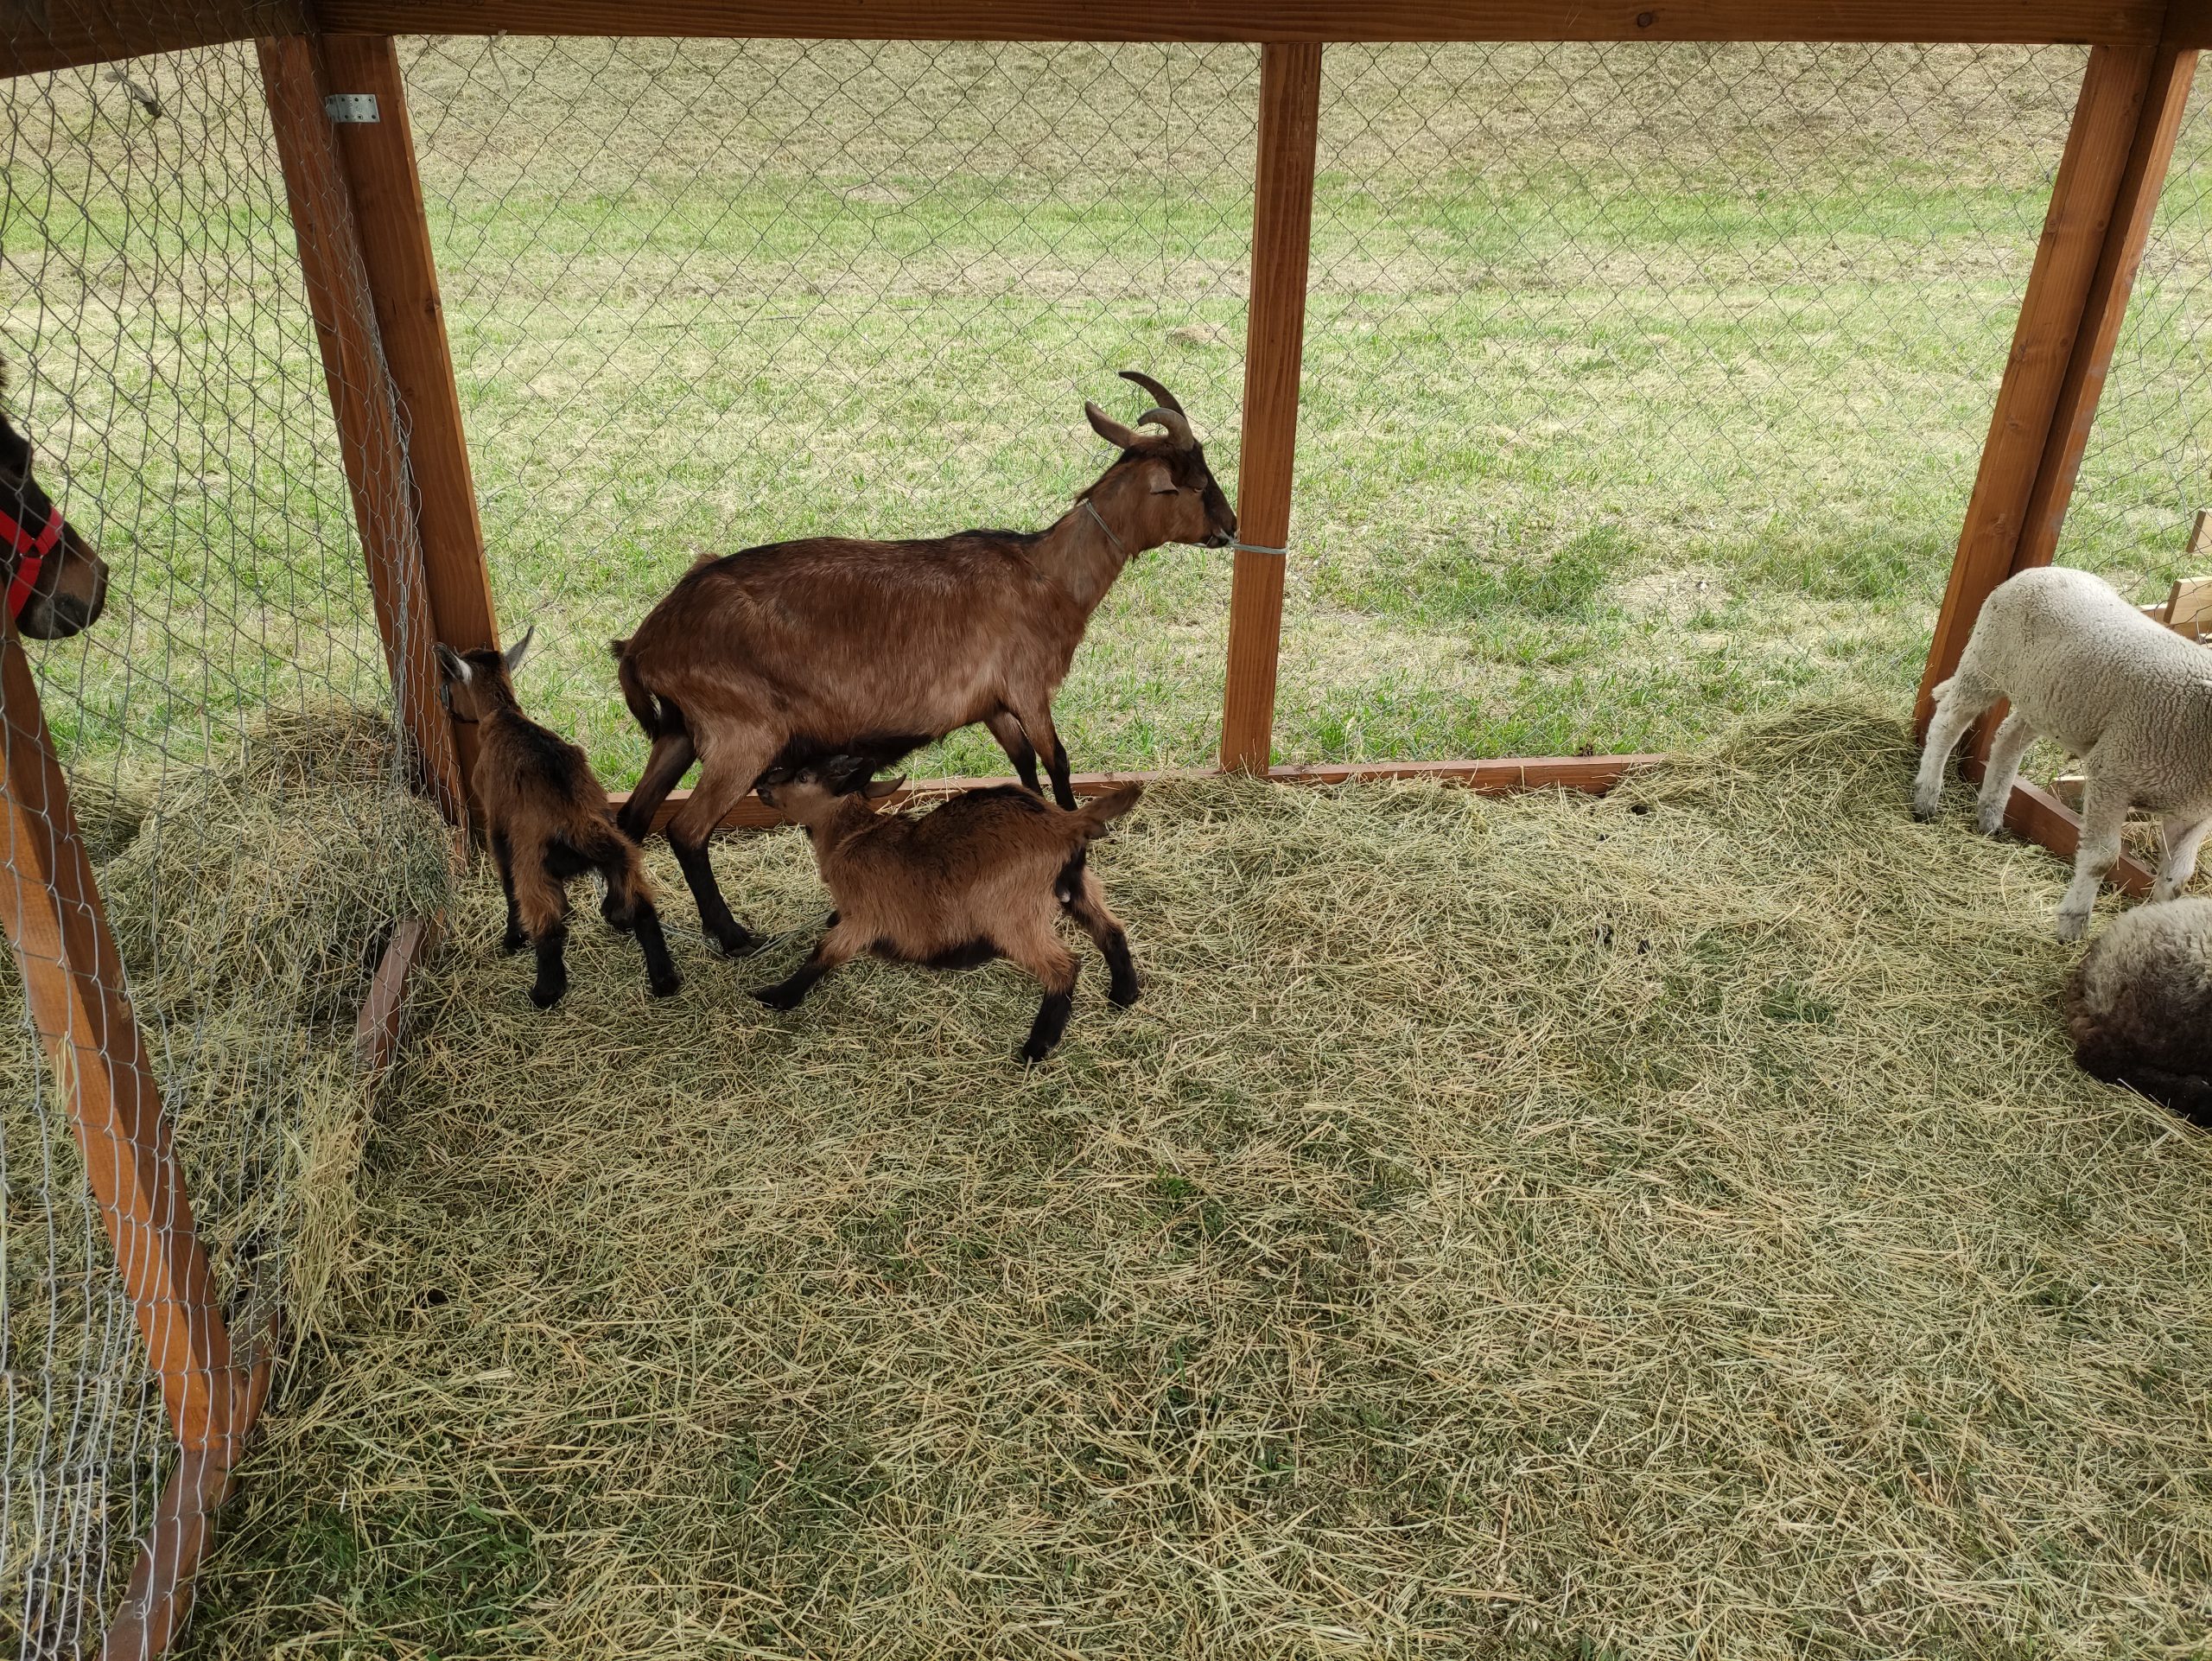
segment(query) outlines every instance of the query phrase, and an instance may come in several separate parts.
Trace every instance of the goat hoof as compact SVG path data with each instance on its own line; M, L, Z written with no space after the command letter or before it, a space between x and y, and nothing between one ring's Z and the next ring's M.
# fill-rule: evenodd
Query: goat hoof
M1932 802L1924 803L1916 799L1911 806L1911 815L1916 821L1925 823L1934 820L1937 816L1939 805Z
M2069 943L2079 941L2086 933L2088 923L2088 913L2076 914L2063 912L2057 916L2056 933L2058 941Z
M511 931L504 936L500 945L501 952L505 955L512 955L524 949L529 943L525 935L518 931Z
M735 959L751 956L761 950L766 943L765 939L741 927L733 936L709 932L708 937L710 943L719 953L726 958Z
M667 997L674 995L681 990L683 983L681 975L672 975L665 978L650 981L649 985L652 996L658 997Z
M1109 1002L1118 1008L1127 1009L1138 1002L1141 996L1141 987L1133 982L1125 986L1117 985L1110 988L1108 995Z
M1026 1042L1016 1050L1015 1060L1025 1066L1033 1066L1044 1061L1051 1053L1051 1047L1038 1048Z
M798 998L780 984L754 990L752 996L765 1006L780 1013L787 1013L798 1006Z
M603 919L611 931L618 935L627 936L633 932L632 921L627 914L610 911L602 913Z
M541 1010L549 1009L560 1001L567 990L567 983L563 983L549 987L542 984L532 985L529 992L529 998L533 1006Z

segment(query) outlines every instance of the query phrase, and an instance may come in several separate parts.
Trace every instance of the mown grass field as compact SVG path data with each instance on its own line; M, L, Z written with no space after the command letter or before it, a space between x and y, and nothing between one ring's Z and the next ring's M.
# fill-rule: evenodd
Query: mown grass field
M1328 60L1278 751L1286 760L1658 748L1686 742L1747 711L1813 695L1905 696L1942 585L2081 70L2077 50L1463 48L1334 50ZM1250 50L451 41L405 42L409 88L500 613L545 644L524 693L625 782L642 759L604 655L695 554L807 532L917 534L974 524L1045 525L1107 458L1080 418L1084 397L1135 413L1118 367L1145 366L1181 391L1226 482L1236 472L1257 59ZM22 140L10 163L6 340L48 454L123 563L127 604L99 640L46 654L58 717L84 756L219 742L239 710L380 673L365 614L249 63L225 59L198 76L149 68L170 113L137 120L107 82L15 93ZM2150 596L2172 572L2202 482L2207 124L2191 120L2064 553ZM1174 548L1142 559L1108 600L1063 696L1061 723L1080 766L1195 765L1217 742L1229 559ZM978 730L917 760L922 772L994 769L996 753Z

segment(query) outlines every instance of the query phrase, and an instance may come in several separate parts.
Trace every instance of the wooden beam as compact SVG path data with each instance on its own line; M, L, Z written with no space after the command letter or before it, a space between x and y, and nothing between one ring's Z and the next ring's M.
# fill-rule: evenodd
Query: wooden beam
M1285 550L1290 527L1323 49L1317 44L1269 44L1262 51L1249 298L1237 509L1240 540L1264 550ZM1220 753L1223 767L1259 773L1270 766L1287 552L1239 550L1234 557Z
M1591 756L1283 766L1270 768L1265 776L1274 783L1323 786L1406 780L1450 784L1490 794L1553 787L1603 795L1628 773L1663 765L1663 754L1624 754ZM1224 776L1214 769L1177 769L1076 774L1072 782L1078 797L1094 796L1132 781L1147 786L1201 783ZM887 799L894 805L918 799L931 799L976 788L1003 786L1016 782L1009 777L948 777L914 781ZM724 829L761 829L785 824L784 816L749 795L721 822ZM688 790L673 791L655 816L652 829L661 830L689 797ZM627 792L609 792L618 811L626 801Z
M315 44L306 37L263 38L258 46L264 85L376 612L402 726L412 742L428 787L449 821L465 818L467 795L454 726L438 703L439 676L433 649L437 637L424 579L424 558L409 479L409 455L403 416L388 377L366 276L362 235L323 100L325 87Z
M102 1640L100 1661L147 1661L164 1654L182 1628L193 1601L196 1574L213 1543L215 1515L234 1486L236 1464L204 1451L182 1454L158 1500L121 1603Z
M1938 619L1916 708L1916 724L1924 732L1935 687L1951 675L1984 600L2012 571L2037 470L2050 437L2062 389L2101 259L2159 48L2098 47L2089 57Z
M301 34L307 26L301 0L188 0L188 3L149 5L111 0L0 0L5 30L0 30L0 77L14 77L127 58L233 42L261 36Z
M373 1075L380 1072L392 1060L401 1032L407 982L414 971L435 945L442 929L442 918L404 919L396 927L372 979L370 990L356 1021L356 1054L363 1072Z
M229 1337L200 1245L150 1058L123 990L123 965L107 925L24 651L11 623L0 622L0 749L4 749L4 777L0 779L0 915L27 988L31 1014L68 1107L72 1124L171 1424L182 1448L233 1459L245 1428L245 1382L234 1371Z
M2185 111L2197 60L2196 49L2162 46L2153 62L2098 260L2055 406L2050 428L2029 495L2023 527L2011 564L2014 571L2050 563L2055 552Z
M498 629L456 382L397 54L390 35L331 34L322 42L329 92L372 94L378 104L377 121L339 124L334 130L360 232L367 280L386 365L407 423L408 458L417 497L418 530L430 614L441 641L460 651L498 646ZM463 765L474 763L474 733L461 727Z
M2164 0L1377 0L1361 5L1341 0L639 0L613 11L601 0L319 0L315 12L325 29L365 33L677 35L849 39L1228 41L1303 43L1369 41L1831 41L2152 45L2160 37Z

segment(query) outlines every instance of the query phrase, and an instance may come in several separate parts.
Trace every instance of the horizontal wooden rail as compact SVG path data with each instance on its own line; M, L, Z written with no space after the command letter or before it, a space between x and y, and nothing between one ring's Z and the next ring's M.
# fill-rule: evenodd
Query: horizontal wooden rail
M1483 792L1503 792L1550 786L1603 794L1630 772L1660 766L1669 759L1662 754L1628 754L1577 757L1508 758L1423 762L1389 762L1281 766L1270 768L1266 777L1277 783L1323 786L1403 780L1447 783ZM1215 769L1177 769L1076 774L1072 783L1078 796L1093 796L1129 782L1146 784L1188 783L1222 779L1225 774ZM951 777L915 781L889 799L894 804L917 799L932 799L973 788L1012 785L1011 777ZM783 816L750 795L723 822L725 829L765 828L785 823ZM661 830L689 797L689 791L674 791L654 817L653 830ZM617 810L627 800L627 792L610 792Z
M143 3L141 0L0 0L5 27L0 33L0 75L10 78L131 57L304 32L308 25L301 0L179 0L179 3Z
M1374 0L1355 6L1338 0L642 0L613 10L601 0L321 0L315 12L326 29L376 34L670 35L855 39L1316 42L1376 41L1832 41L2152 45L2159 39L2166 10L2161 0Z

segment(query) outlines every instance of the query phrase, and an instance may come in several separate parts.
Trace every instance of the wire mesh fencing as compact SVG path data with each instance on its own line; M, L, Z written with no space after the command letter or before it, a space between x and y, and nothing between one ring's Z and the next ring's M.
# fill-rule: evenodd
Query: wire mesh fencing
M1221 477L1234 477L1259 72L1255 48L490 39L411 42L402 56L499 608L513 630L537 621L543 661L523 687L620 782L633 780L645 748L613 692L607 652L699 553L816 533L902 538L982 525L1044 528L1112 458L1083 419L1086 398L1128 421L1146 402L1115 372L1135 366L1161 379L1191 410ZM1126 574L1093 627L1113 647L1080 655L1058 718L1081 764L1205 765L1216 747L1228 590L1226 556L1169 548ZM918 774L999 770L1003 760L978 730L914 760Z
M0 351L13 372L5 412L35 446L36 479L110 569L105 612L73 638L25 643L123 964L121 994L142 1028L166 1124L147 1123L124 1157L151 1164L157 1131L171 1137L213 1272L214 1300L243 1341L270 1310L311 1323L345 1230L363 1127L352 1026L378 951L396 920L439 904L449 856L437 816L411 792L386 668L253 48L213 48L5 82L6 169L0 208ZM0 1653L51 1658L94 1653L176 1448L138 1324L143 1315L199 1342L208 1313L188 1304L133 1310L79 1152L68 1089L35 1036L25 982L10 970L0 993ZM53 866L58 843L43 819L12 818L0 833L0 872L17 881ZM59 1034L65 1044L124 1044L80 1002ZM25 763L37 723L10 704L6 760ZM133 1252L180 1221L173 1210L138 1219ZM397 468L363 498L404 512ZM57 964L26 937L27 974Z

